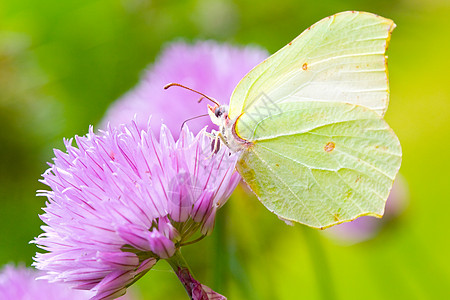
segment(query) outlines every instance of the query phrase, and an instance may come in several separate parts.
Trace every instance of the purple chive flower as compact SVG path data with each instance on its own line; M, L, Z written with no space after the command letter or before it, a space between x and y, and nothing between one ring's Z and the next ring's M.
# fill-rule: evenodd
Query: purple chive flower
M379 231L393 219L399 216L405 209L409 201L408 187L406 181L402 176L398 175L394 183L390 194L386 203L385 213L382 219L366 216L361 217L351 222L340 224L327 229L323 231L325 235L339 244L350 245L368 240L376 236Z
M227 104L234 88L242 77L256 65L268 57L268 52L258 47L240 47L209 41L204 41L191 44L187 44L183 42L177 42L170 44L163 51L155 64L146 71L140 83L111 106L103 120L101 127L105 128L108 123L115 125L127 122L136 114L138 128L146 128L148 117L152 115L151 124L153 128L158 128L162 119L172 132L178 134L182 123L186 119L207 113L206 105L198 104L199 96L189 91L180 88L162 89L167 84L173 82L183 84L216 99L221 103ZM208 116L194 121L189 124L193 132L197 132L206 125L213 126Z
M112 299L125 293L126 287L146 272L160 259L171 259L178 256L180 247L203 237L212 231L216 212L225 202L241 179L235 170L236 156L223 147L217 154L211 156L211 141L202 130L196 137L185 126L176 142L167 127L162 126L158 142L148 125L145 130L140 130L137 121L130 124L108 129L96 135L91 128L85 137L75 137L77 147L72 145L72 139L65 140L66 152L55 150L54 164L44 173L42 182L50 187L50 191L39 191L39 195L49 198L41 218L47 225L41 228L45 231L33 241L48 253L37 253L34 265L39 269L47 271L46 279L68 283L75 288L95 291L93 299Z
M36 278L43 274L33 269L29 269L22 266L16 267L12 265L5 265L0 272L0 299L21 300L59 300L63 299L68 300L88 300L92 295L92 293L87 291L79 291L70 289L68 286L56 283L50 283L45 280L36 280Z

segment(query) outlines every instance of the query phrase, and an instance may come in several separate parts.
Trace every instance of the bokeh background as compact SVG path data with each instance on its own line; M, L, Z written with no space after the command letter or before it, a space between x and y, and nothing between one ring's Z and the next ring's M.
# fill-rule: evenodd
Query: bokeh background
M210 39L244 45L253 44L260 45L273 53L319 19L343 10L360 10L373 12L394 20L397 25L388 51L391 86L391 102L386 118L402 143L404 157L401 172L409 187L409 205L401 215L385 224L374 238L350 246L338 244L318 231L301 226L287 227L241 187L218 214L215 232L200 243L184 248L184 254L198 280L232 299L450 299L450 235L448 231L450 208L450 81L450 4L449 0L271 1L192 0L188 1L102 0L94 1L68 0L0 0L0 265L12 262L31 264L36 247L27 243L41 232L38 215L46 199L35 197L35 190L45 188L37 181L52 157L52 148L62 148L62 138L85 134L89 124L98 124L110 104L135 85L146 66L154 61L163 45L178 38L190 41ZM131 289L143 299L185 299L186 295L180 283L164 262L160 263Z

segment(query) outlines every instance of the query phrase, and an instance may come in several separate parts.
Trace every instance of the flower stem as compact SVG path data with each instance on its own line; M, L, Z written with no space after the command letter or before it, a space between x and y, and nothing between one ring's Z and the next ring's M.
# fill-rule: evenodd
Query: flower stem
M193 300L193 289L198 283L193 277L185 260L181 253L180 249L177 249L174 255L167 259L168 262L183 285L190 299Z
M167 261L172 268L173 270L180 280L189 296L190 299L192 299L192 290L189 284L189 279L192 278L191 273L190 275L189 267L186 261L181 253L180 249L177 249L177 250L173 256L167 259Z
M213 290L194 279L184 258L181 254L180 249L177 249L174 255L170 258L166 259L183 285L188 295L191 300L208 300L212 299L221 300L226 300L225 297L213 291Z

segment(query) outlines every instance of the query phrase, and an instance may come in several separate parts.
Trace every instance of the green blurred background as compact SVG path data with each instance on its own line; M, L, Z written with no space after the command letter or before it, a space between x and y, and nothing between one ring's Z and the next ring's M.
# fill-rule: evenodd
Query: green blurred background
M450 181L450 75L450 0L312 1L237 1L215 0L180 1L102 0L96 1L62 0L0 0L0 265L10 262L23 262L30 265L36 248L27 242L40 233L38 215L45 199L35 197L35 190L46 188L37 181L52 157L52 148L62 148L62 138L85 134L89 124L98 124L109 104L136 84L144 68L154 61L163 44L180 37L190 40L211 39L239 44L259 44L274 53L310 25L322 18L340 11L357 10L369 11L393 19L397 25L388 51L391 86L391 102L386 118L399 137L403 147L404 157L401 173L409 184L410 204L400 217L383 228L374 239L351 246L339 246L317 231L301 226L286 226L242 189L238 190L219 214L213 235L194 245L185 247L184 254L197 278L203 283L233 299L450 299L450 235L447 228L450 211L449 185ZM133 288L144 299L186 299L184 290L168 266L162 261Z

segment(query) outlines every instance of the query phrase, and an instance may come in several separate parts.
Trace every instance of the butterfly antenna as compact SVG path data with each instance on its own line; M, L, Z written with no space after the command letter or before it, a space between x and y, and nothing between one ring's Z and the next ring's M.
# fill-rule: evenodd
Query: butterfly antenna
M202 117L207 116L208 116L208 114L204 114L202 115L201 115L186 119L183 123L182 122L181 129L182 129L185 123L191 120Z
M220 105L217 101L210 97L200 92L185 86L181 84L175 83L170 83L164 86L164 88L165 90L173 86L178 86L196 93L202 96L198 102L200 103L203 98L205 98L209 100L218 106L220 106Z

